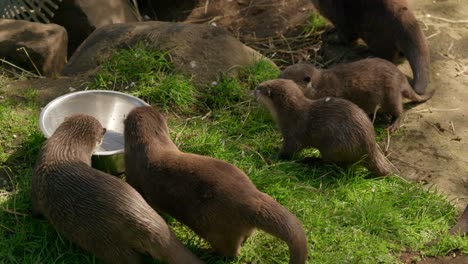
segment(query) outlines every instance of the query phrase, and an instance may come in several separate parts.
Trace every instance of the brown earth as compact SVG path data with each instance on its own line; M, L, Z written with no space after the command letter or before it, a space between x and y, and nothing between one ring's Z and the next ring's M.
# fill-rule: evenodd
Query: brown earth
M433 1L413 0L411 3L427 37L431 53L431 70L432 78L428 88L437 90L433 98L425 104L418 105L407 112L403 122L404 131L402 135L390 137L390 159L401 171L401 176L408 179L425 183L428 187L433 185L440 191L452 199L460 210L464 209L468 201L468 56L468 2L456 0ZM406 63L401 68L406 73L412 72Z

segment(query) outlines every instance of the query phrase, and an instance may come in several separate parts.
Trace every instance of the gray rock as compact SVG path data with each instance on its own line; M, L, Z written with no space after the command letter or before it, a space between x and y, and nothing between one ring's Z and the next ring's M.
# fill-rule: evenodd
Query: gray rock
M169 51L175 68L183 73L192 76L194 83L204 85L209 84L217 80L219 74L228 72L235 75L239 67L250 65L255 60L263 58L261 54L246 46L236 39L223 29L214 26L178 23L149 21L133 23L110 25L97 29L77 50L63 70L62 75L75 75L95 69L100 62L110 57L116 48L126 48L135 44L139 41L144 41L148 43L149 47L156 50Z
M67 47L68 39L66 30L61 26L53 24L45 24L20 20L0 19L0 57L16 65L31 71L36 72L31 61L32 60L42 75L51 76L60 72L65 64L67 59ZM29 55L30 59L22 48L23 46Z
M67 0L61 2L53 18L51 18L51 22L65 27L68 32L69 38L69 44L68 53L70 57L80 44L97 28L111 24L133 22L138 21L136 16L128 0L108 0L104 1L76 0Z

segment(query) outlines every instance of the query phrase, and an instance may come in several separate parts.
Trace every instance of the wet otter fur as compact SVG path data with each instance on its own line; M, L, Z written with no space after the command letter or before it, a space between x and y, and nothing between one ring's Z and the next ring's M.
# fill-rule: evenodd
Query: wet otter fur
M312 2L322 15L328 19L334 24L342 38L350 43L361 37L376 56L395 62L398 61L398 56L401 51L409 61L413 74L413 88L419 94L424 94L430 78L430 58L429 50L425 36L421 30L407 0L312 0Z
M304 148L311 147L317 148L320 152L323 160L341 165L348 165L359 161L365 157L364 162L365 166L377 176L387 175L392 172L391 165L381 152L375 140L374 128L368 116L357 106L351 102L344 99L330 97L314 100L307 99L296 83L291 80L279 79L263 82L255 89L254 94L257 98L270 112L281 130L283 137L283 144L278 157L284 159L290 159L294 153L298 152Z
M43 215L49 221L60 234L81 247L99 257L107 263L143 263L142 253L149 253L153 258L172 263L182 264L189 263L201 263L176 237L162 218L148 205L140 194L129 185L115 177L96 170L90 167L92 153L106 131L95 118L81 114L76 114L66 119L43 145L34 169L31 194L34 215Z
M374 113L378 107L384 112L389 113L392 117L392 124L387 128L392 132L396 131L399 127L401 115L403 111L402 101L402 97L406 98L414 102L420 103L429 100L433 95L435 90L423 95L419 95L415 93L407 80L406 76L392 63L383 59L377 58L369 58L350 63L340 64L329 69L319 69L310 64L301 63L289 66L283 70L279 77L283 79L290 79L294 81L302 88L305 95L311 99L316 99L326 97L336 97L346 99L354 103L369 114Z
M165 117L152 107L138 107L130 112L125 122L125 156L127 181L139 191L154 208L170 215L189 227L200 236L208 241L215 251L225 256L238 256L242 242L251 235L255 228L261 229L285 241L289 245L290 259L289 263L295 264L306 263L307 257L307 241L301 222L285 208L265 193L259 191L245 174L238 168L224 161L204 156L181 152L171 140Z

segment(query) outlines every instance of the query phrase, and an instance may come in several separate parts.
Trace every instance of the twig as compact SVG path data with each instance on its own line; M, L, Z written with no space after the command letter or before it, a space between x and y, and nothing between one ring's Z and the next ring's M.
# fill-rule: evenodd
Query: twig
M281 37L285 42L287 46L289 51L292 52L292 51L291 47L287 38L286 39L282 33L281 36ZM294 57L291 53L291 60L292 64L295 64Z
M388 152L390 145L390 139L391 137L390 132L387 128L387 144L385 149L385 153L389 153Z
M427 40L429 40L429 39L434 37L440 34L441 32L442 31L437 31L436 33L429 35L431 36L426 37Z
M442 112L447 111L456 111L460 110L460 108L446 109L430 108L425 109L412 112L414 113L421 113L428 112L430 113L438 111Z
M441 17L434 16L429 14L426 15L427 18L431 18L439 20L446 22L455 24L468 23L468 20L453 20Z
M0 227L1 227L9 231L9 232L14 233L15 231L1 224L0 223Z
M27 214L21 213L7 209L8 208L1 208L1 210L7 213L15 215L23 216L27 216Z
M36 71L38 75L39 76L43 77L42 76L40 72L35 64L31 58L29 54L25 48L26 47L22 47L17 50L23 50L23 52L24 52L31 63Z
M34 77L40 78L44 78L43 77L35 74L18 66L3 59L0 59L0 63L1 62L5 63L21 71L31 75Z
M455 136L455 129L453 121L451 121L450 123L452 130L452 132Z
M394 157L391 159L395 159L402 163L403 163L407 166L412 168L415 169L422 171L427 171L421 167L414 165L406 161L396 157Z

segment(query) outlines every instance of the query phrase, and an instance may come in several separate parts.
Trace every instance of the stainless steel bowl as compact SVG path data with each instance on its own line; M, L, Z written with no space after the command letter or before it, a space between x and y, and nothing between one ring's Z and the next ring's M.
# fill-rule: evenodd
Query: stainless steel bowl
M124 158L124 126L123 122L130 111L134 108L140 106L147 106L148 104L139 98L119 92L103 90L89 90L70 93L57 98L47 104L42 110L39 119L39 125L42 132L46 138L49 138L66 117L76 113L82 113L90 115L96 118L107 130L104 136L102 145L94 152L92 160L93 167L111 174L116 175L123 173L125 171Z

